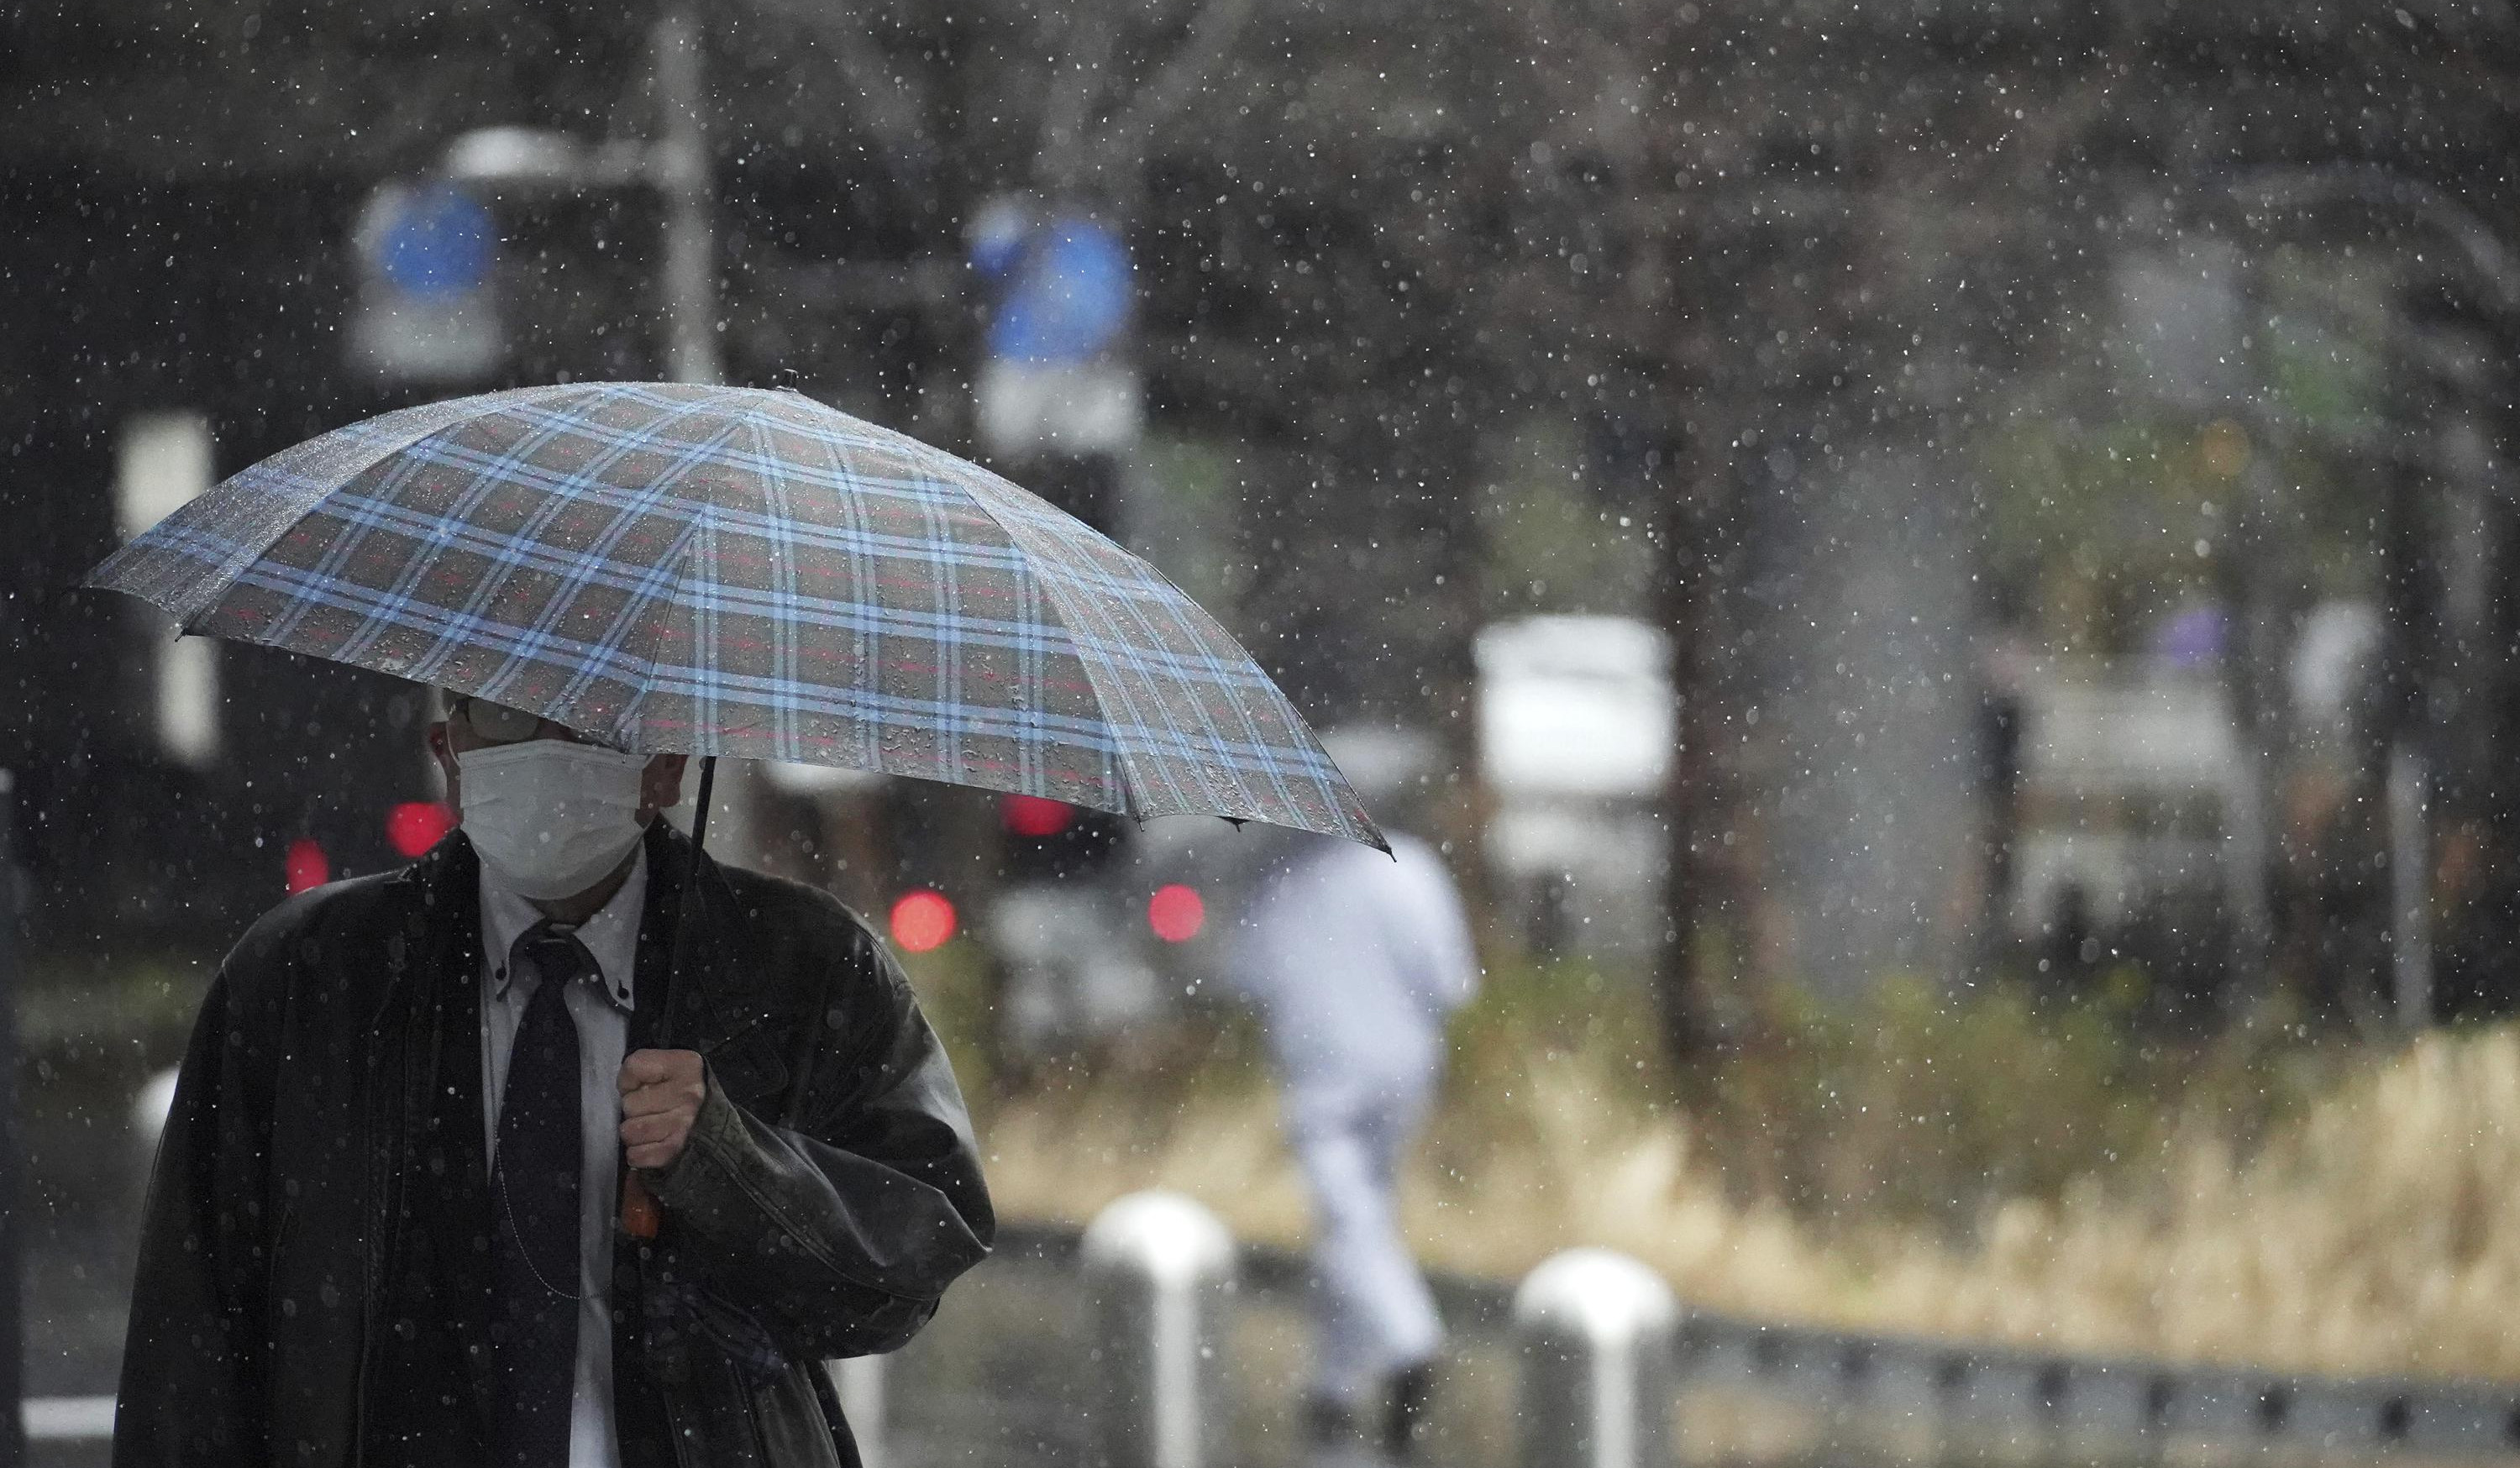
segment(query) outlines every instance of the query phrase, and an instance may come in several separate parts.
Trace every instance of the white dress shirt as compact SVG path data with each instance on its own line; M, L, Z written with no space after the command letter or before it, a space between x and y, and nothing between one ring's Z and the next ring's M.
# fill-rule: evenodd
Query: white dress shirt
M610 1305L613 1223L617 1209L620 1105L617 1076L624 1058L638 938L648 875L643 848L617 893L573 931L597 963L599 974L575 985L562 997L579 1036L582 1133L580 1312L568 1468L618 1468ZM540 978L525 965L511 974L507 959L516 939L544 916L527 899L496 886L484 867L479 889L483 947L481 1053L486 1147L495 1164L498 1115L517 1028Z

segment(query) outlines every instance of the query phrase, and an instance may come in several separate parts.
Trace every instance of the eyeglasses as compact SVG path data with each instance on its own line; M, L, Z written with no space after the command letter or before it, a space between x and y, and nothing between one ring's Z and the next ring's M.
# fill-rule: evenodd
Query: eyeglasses
M496 745L517 743L539 737L593 744L598 742L569 728L528 712L469 695L456 695L449 700L449 721L463 723L483 744Z

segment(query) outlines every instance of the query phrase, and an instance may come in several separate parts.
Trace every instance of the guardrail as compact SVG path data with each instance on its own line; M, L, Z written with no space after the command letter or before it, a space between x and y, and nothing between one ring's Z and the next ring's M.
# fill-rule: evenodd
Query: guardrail
M1756 1322L1686 1307L1646 1266L1605 1250L1572 1250L1546 1261L1516 1285L1438 1274L1435 1293L1459 1332L1507 1335L1519 1381L1514 1460L1524 1468L1644 1468L1675 1463L1690 1406L1710 1393L1748 1393L1876 1442L1896 1440L1908 1461L1962 1456L1993 1444L2011 1461L2155 1460L2193 1449L2446 1459L2520 1455L2520 1386L2412 1379L2355 1379L2054 1356L2034 1352ZM1268 1246L1238 1246L1214 1215L1180 1195L1142 1192L1116 1202L1086 1228L1011 1225L1001 1232L1000 1254L1075 1274L1087 1283L1090 1309L1077 1317L1099 1391L1059 1406L1109 1468L1225 1468L1238 1456L1227 1433L1237 1388L1226 1348L1236 1311L1249 1296L1300 1293L1309 1271L1300 1256ZM834 1364L834 1377L870 1468L918 1468L889 1452L886 1367L876 1357ZM93 1440L111 1433L111 1398L51 1398L24 1403L26 1433L36 1443Z
M1586 1249L1554 1255L1514 1285L1440 1273L1432 1281L1447 1317L1458 1329L1508 1331L1521 1377L1516 1460L1527 1468L1635 1468L1674 1462L1688 1400L1706 1391L1739 1390L1857 1428L1859 1436L1899 1439L1917 1459L2000 1443L2014 1460L2155 1459L2186 1448L2475 1459L2520 1456L2520 1385L2413 1378L2347 1378L2046 1354L2012 1348L1767 1323L1686 1307L1645 1265L1611 1252ZM1303 1259L1282 1249L1244 1245L1218 1276L1255 1291L1302 1289L1308 1270ZM1238 1294L1231 1287L1191 1296L1197 1340L1222 1340ZM1056 1260L1080 1248L1073 1230L1010 1228L1003 1246ZM1187 1199L1168 1198L1162 1214L1211 1243L1223 1226ZM1132 1230L1150 1252L1140 1267L1152 1278L1175 1268L1158 1262L1190 1246ZM1112 1453L1113 1463L1160 1461L1162 1468L1220 1468L1222 1457L1147 1459ZM1164 1379L1147 1374L1127 1388L1135 1401L1161 1401ZM1106 1337L1099 1346L1115 1361L1143 1349ZM1211 1397L1178 1410L1226 1415ZM1099 1267L1106 1278L1129 1266L1106 1256ZM1144 1194L1113 1204L1113 1211L1144 1207ZM1229 1390L1231 1381L1201 1382L1199 1392Z

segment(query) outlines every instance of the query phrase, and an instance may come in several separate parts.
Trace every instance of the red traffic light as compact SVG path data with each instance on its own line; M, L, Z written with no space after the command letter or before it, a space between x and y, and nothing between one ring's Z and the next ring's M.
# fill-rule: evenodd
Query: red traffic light
M287 849L285 867L286 890L292 895L319 886L331 879L331 869L328 855L319 843L310 837L301 837L292 841Z
M927 889L919 889L905 894L895 902L890 912L890 928L894 942L907 953L924 953L935 949L953 937L957 927L957 914L953 904L943 894Z
M1185 884L1175 883L1161 887L1151 895L1148 907L1148 920L1155 935L1166 942L1181 943L1195 937L1204 925L1204 903L1196 889Z
M1004 828L1012 835L1035 839L1055 836L1067 829L1076 820L1076 808L1064 802L1022 794L1006 794L1001 799L1001 819Z
M417 858L431 848L455 823L455 814L441 802L414 801L396 804L386 817L386 833L390 846L404 858Z

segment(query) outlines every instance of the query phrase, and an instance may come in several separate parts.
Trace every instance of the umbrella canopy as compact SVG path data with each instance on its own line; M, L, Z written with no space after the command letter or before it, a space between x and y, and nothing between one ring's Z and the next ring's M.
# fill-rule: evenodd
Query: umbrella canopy
M643 382L575 384L496 392L391 413L302 443L240 472L134 540L91 573L88 584L137 595L176 617L182 631L256 643L445 687L541 715L626 750L741 756L834 765L1034 795L1139 818L1194 812L1384 843L1302 718L1242 647L1161 574L1089 527L988 470L789 391Z

